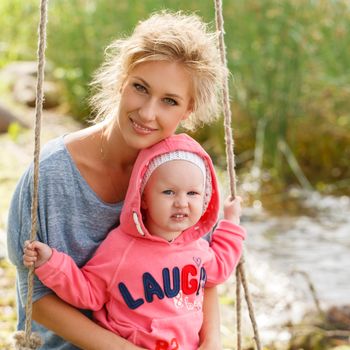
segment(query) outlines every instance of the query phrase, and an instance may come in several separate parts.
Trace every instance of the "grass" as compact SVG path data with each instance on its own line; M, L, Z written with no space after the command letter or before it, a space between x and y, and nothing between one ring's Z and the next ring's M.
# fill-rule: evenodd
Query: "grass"
M350 65L350 9L347 0L330 1L278 0L236 0L224 3L225 35L229 67L234 76L231 88L233 100L232 104L237 154L261 154L260 166L275 181L280 181L284 185L298 181L278 146L282 139L292 151L302 170L318 190L337 189L337 184L350 179L350 170L346 163L350 155L349 139L350 129ZM108 0L73 0L68 2L58 1L49 2L48 44L47 54L48 60L53 66L53 79L58 79L64 84L63 97L68 111L81 121L89 115L87 100L89 95L88 84L94 71L102 61L104 47L117 37L128 34L139 20L148 16L151 12L165 8L176 10L195 11L214 27L214 6L212 1L156 0L112 2ZM4 24L0 44L0 67L16 59L35 59L36 44L35 35L38 16L37 0L3 0L0 5L0 22ZM205 128L196 135L211 147L207 150L224 165L224 143L220 124ZM252 157L242 165L249 167L255 164ZM262 143L256 142L256 133L263 133ZM327 142L324 142L323 130L327 130ZM333 187L327 187L327 183L333 183ZM259 130L258 125L265 127Z

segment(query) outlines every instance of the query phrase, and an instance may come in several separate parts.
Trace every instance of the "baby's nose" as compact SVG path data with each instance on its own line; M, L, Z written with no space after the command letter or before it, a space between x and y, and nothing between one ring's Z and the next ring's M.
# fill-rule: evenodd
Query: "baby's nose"
M175 202L175 206L178 207L186 207L188 203L187 199L185 195L178 195L177 197L176 195Z

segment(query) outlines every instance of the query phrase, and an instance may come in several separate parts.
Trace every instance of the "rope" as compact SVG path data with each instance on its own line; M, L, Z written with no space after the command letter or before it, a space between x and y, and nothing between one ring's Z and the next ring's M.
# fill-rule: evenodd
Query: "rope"
M242 345L242 343L241 338L242 340L241 331L241 279L239 270L237 267L236 272L236 320L237 324L236 324L237 344L237 349L241 349Z
M246 276L244 267L243 265L244 261L244 257L243 256L240 263L240 267L239 272L242 285L245 293L245 297L247 304L250 318L253 329L254 335L254 339L258 350L261 350L262 348L259 335L257 323L255 318L253 305L250 294L249 290Z
M38 193L39 181L39 167L40 145L41 119L44 99L43 92L44 71L45 63L46 34L47 14L47 0L41 0L40 7L40 21L38 31L39 31L38 50L37 54L38 58L36 94L35 123L35 135L34 158L33 192L32 196L31 213L32 221L30 237L30 242L36 239L37 224ZM36 334L32 333L32 303L33 289L34 267L30 267L28 273L27 281L28 285L28 289L26 305L25 332L18 332L15 336L16 342L15 347L20 350L33 349L38 349L42 344L40 337Z
M227 163L227 169L229 176L231 197L235 199L236 193L236 183L234 153L234 144L231 125L232 116L230 107L228 81L228 73L223 81L223 95L222 100L224 117L225 139ZM254 338L258 350L262 350L259 336L257 324L255 319L253 305L251 301L250 295L244 268L244 258L243 255L237 267L236 274L236 304L237 326L237 350L242 350L241 331L241 295L240 284L242 283L248 308L249 314L253 328L254 334ZM222 0L214 0L215 4L215 13L216 27L218 35L218 44L220 52L221 63L227 68L226 49L224 41L224 25L222 4Z

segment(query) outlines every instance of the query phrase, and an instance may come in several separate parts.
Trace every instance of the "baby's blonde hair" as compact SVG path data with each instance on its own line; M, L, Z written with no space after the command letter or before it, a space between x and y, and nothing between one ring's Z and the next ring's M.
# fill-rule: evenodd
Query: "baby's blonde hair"
M221 63L215 33L209 31L206 24L195 14L187 15L180 12L173 13L168 11L162 11L153 15L136 26L131 36L126 38L116 40L106 48L106 61L96 73L91 84L96 90L90 101L92 107L96 114L95 121L102 120L114 114L119 102L121 87L130 71L140 63L150 61L168 61L181 63L190 74L192 78L194 106L193 111L188 119L182 122L182 126L189 130L193 130L197 127L215 120L220 112L220 103L222 80L226 73L226 68Z

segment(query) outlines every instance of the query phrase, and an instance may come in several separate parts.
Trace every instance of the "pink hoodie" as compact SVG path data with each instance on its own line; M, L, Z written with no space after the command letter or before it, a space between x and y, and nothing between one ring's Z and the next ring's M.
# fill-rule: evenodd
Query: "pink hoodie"
M203 285L211 286L224 282L230 275L240 259L245 230L225 219L220 221L214 232L210 247L207 241L200 238L211 230L217 221L219 206L219 195L216 177L210 157L197 142L185 134L170 137L147 149L141 151L134 166L120 219L120 226L109 233L92 258L83 268L79 269L70 257L54 250L50 261L35 270L40 280L64 300L79 308L92 309L96 321L104 327L122 336L137 345L154 350L172 349L197 350L199 343L199 332L202 322ZM151 159L156 156L176 150L192 151L205 159L211 172L212 182L212 195L208 207L198 223L185 231L172 242L151 235L143 224L140 209L141 202L140 189L143 176Z

